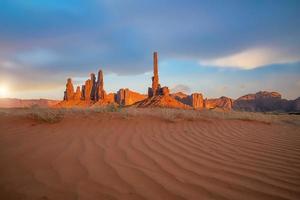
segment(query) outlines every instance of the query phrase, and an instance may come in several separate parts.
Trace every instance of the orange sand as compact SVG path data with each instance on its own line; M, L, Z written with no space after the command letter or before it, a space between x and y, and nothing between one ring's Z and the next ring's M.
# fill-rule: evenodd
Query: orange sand
M265 124L256 122L233 120L187 121L170 122L147 116L129 117L125 118L115 114L99 113L92 116L83 115L79 116L69 115L62 121L56 124L38 123L24 117L0 116L0 199L6 200L13 199L53 199L57 200L86 199L149 199L153 200L184 199L295 199L300 199L300 131L299 127L287 125Z

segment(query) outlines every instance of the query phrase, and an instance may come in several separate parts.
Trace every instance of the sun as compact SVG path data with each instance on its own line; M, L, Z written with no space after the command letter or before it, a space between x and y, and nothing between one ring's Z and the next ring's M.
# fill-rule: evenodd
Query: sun
M4 98L9 96L9 90L7 86L5 85L0 85L0 98Z

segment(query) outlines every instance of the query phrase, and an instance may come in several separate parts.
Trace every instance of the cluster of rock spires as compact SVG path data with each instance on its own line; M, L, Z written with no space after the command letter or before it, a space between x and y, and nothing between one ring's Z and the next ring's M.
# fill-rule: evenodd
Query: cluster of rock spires
M202 93L192 93L190 96L181 92L171 94L168 86L161 87L159 82L158 67L158 56L157 52L154 52L153 57L153 68L152 87L148 87L148 95L140 94L136 92L132 91L127 88L121 89L116 93L111 93L107 94L104 88L103 70L99 70L97 80L94 73L90 74L90 79L86 80L84 85L80 87L78 86L75 92L71 78L67 79L66 89L64 93L64 101L60 102L59 106L63 107L84 106L98 106L112 104L116 104L122 106L151 107L166 107L190 109L211 109L220 108L225 110L229 110L233 109L237 110L254 111L283 111L287 112L296 111L300 111L300 98L293 100L288 100L282 99L280 93L270 92L259 92L255 94L249 94L241 97L236 100L223 96L215 99L204 99Z
M148 96L137 93L133 91L131 91L127 88L121 89L116 93L109 93L108 95L104 89L104 83L103 74L102 70L99 70L97 80L95 75L93 72L90 76L90 79L86 80L84 85L78 87L74 93L74 88L71 77L67 79L66 89L64 93L64 101L60 102L58 106L65 107L82 106L105 105L112 104L116 104L124 106L131 105L146 98Z
M74 88L71 77L67 79L66 89L64 93L64 101L84 101L88 102L93 101L100 101L107 100L106 95L104 88L103 74L102 70L99 70L98 75L97 81L96 82L96 77L94 73L90 74L90 79L86 80L85 84L83 84L80 90L80 86L77 87L76 92L74 92Z

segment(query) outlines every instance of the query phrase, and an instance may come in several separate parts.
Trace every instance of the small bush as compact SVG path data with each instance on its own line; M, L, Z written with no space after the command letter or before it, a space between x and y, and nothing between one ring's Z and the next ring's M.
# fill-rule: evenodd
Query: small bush
M88 109L89 112L103 113L112 112L119 112L121 109L118 105L114 104L109 104L105 106L99 106L93 107Z
M64 111L59 109L37 108L33 108L35 109L31 109L30 117L36 121L38 122L49 123L56 123L61 121L64 117Z

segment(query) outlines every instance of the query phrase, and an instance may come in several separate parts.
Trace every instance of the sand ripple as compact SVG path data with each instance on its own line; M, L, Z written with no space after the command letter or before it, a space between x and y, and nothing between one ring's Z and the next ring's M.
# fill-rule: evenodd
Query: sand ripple
M21 119L0 118L0 199L150 199L157 200L178 199L300 199L300 129L294 126L267 124L234 120L190 121L167 122L149 117L124 118L112 115L108 117L102 114L94 114L96 116L68 117L58 124L38 124L27 119Z

